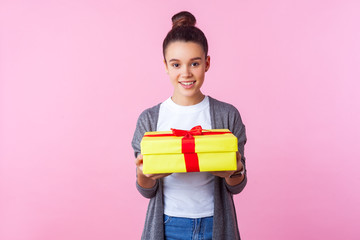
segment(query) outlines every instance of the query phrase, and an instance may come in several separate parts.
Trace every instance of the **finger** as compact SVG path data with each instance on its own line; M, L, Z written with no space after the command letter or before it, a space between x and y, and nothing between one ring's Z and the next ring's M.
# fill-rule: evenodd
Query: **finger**
M236 155L237 161L241 160L241 155L237 150Z
M157 174L144 174L145 176L149 178L156 179L156 175L159 175Z
M160 174L150 174L146 175L146 176L154 180L161 178L163 176Z
M156 179L162 178L167 176L171 174L172 173L167 173L169 174L145 174L145 176L151 178L155 180Z
M238 166L237 171L238 171L243 169L243 165L241 161L240 160Z
M235 171L216 171L212 172L209 172L212 174L216 176L224 178L227 177L231 176Z
M141 154L139 154L135 160L135 164L138 166L143 163L143 155Z

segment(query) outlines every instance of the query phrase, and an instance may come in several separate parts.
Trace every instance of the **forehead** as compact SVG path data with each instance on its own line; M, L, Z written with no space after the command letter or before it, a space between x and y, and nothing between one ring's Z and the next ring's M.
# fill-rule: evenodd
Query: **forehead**
M165 56L166 59L171 59L186 60L199 57L203 58L205 54L201 45L197 43L194 42L176 41L169 44L166 49Z

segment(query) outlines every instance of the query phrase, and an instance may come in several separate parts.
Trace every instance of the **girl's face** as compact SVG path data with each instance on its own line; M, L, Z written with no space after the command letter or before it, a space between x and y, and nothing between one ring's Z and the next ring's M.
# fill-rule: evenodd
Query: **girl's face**
M204 81L205 73L210 68L210 59L209 55L205 60L205 54L201 45L194 42L174 41L168 45L165 52L165 64L166 70L174 87L174 92L172 98L174 102L180 105L192 105L201 102L204 96L201 92L200 89Z

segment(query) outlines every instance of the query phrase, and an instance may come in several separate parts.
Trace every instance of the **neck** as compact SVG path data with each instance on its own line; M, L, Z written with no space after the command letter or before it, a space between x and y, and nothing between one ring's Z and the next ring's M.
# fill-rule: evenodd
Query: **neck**
M205 97L205 95L200 92L195 96L191 97L181 96L176 96L174 93L173 96L171 98L173 102L179 105L185 106L189 106L197 104L201 102Z

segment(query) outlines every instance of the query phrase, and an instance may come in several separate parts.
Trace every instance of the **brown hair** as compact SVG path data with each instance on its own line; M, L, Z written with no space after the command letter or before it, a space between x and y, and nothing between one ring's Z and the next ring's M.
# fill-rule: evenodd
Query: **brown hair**
M197 43L201 45L203 49L205 54L206 59L208 52L208 45L207 40L203 32L199 28L195 27L196 21L195 17L191 13L186 11L183 11L176 14L172 17L172 21L173 25L171 30L168 33L163 42L163 55L165 60L165 52L167 47L171 42L178 41L183 41L187 42L189 41Z

